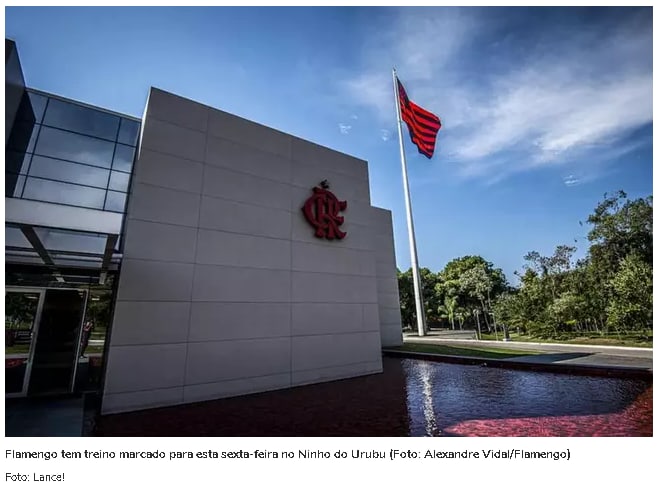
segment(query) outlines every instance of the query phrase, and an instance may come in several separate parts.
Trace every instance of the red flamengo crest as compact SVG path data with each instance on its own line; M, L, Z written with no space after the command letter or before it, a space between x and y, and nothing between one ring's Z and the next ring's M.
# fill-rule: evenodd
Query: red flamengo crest
M315 229L315 236L320 238L333 239L343 239L347 233L340 230L339 227L344 223L344 216L339 216L339 212L345 210L347 206L347 201L339 201L333 193L328 190L329 186L326 180L320 183L320 187L313 187L313 194L305 203L302 209L306 219Z

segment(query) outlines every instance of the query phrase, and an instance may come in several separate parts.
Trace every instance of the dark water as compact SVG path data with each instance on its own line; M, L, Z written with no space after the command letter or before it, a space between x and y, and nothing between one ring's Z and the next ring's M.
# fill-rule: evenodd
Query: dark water
M383 373L244 396L106 416L97 421L95 434L106 436L241 436L373 437L436 436L652 436L653 411L651 382L612 378L577 376L509 370L384 357Z
M430 362L419 360L402 360L407 386L407 403L410 421L410 435L442 436L652 436L652 385L647 381L531 372Z

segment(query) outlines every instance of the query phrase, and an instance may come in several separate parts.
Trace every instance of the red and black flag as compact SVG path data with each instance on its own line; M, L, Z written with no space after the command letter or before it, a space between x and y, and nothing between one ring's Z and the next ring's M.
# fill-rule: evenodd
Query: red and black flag
M429 158L431 158L434 152L437 134L442 125L439 117L410 101L403 86L400 81L396 79L398 89L400 105L401 117L407 125L412 142L417 146L419 152Z

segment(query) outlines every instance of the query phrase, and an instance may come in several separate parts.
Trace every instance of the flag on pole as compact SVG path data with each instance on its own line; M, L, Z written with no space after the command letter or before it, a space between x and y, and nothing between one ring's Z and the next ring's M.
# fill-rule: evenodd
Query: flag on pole
M398 88L401 117L407 125L412 142L417 146L419 152L429 158L431 158L434 152L437 134L442 125L439 117L410 101L403 86L397 78L397 88Z

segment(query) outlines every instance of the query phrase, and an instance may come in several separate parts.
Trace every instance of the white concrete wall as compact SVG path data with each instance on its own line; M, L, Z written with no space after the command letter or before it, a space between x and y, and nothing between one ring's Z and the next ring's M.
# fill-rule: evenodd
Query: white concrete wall
M389 278L396 271L391 239L386 241L391 216L370 206L367 164L360 160L152 88L145 115L140 155L135 167L128 208L124 252L110 344L102 412L108 413L191 402L381 372L381 344L396 338L388 325L381 325L382 309L379 293L391 293ZM348 234L341 242L318 239L300 211L313 186L327 178L336 197L348 202L343 228ZM377 246L389 251L378 256Z
M381 343L383 347L401 346L402 342L401 316L394 244L392 214L389 210L372 207L375 235L374 242L376 265L378 300L378 310L380 325Z

